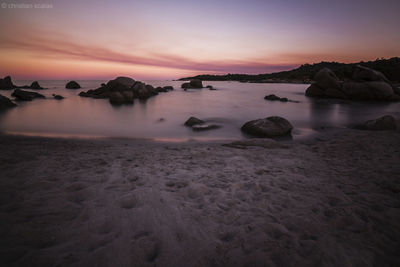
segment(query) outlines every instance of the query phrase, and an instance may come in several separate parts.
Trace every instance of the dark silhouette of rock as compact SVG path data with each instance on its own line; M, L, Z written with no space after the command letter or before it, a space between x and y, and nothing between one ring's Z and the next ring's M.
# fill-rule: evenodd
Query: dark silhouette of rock
M34 99L35 98L45 98L45 96L36 92L32 92L19 89L15 89L11 96L15 97L17 100L24 101L30 101Z
M67 83L65 87L67 89L78 89L82 87L75 81L71 81Z
M293 127L290 122L281 117L273 116L268 118L253 120L245 123L241 128L242 131L248 134L259 137L275 137L284 136L290 134Z
M286 98L282 98L277 96L273 94L271 94L264 97L265 100L275 101L288 102L288 99Z
M215 90L217 89L213 88L213 86L209 85L205 87L208 88L210 90Z
M341 83L336 76L330 69L326 68L319 71L314 78L315 82L306 90L306 96L316 97L337 98L355 100L396 101L400 101L400 89L392 84L390 82L382 73L363 66L356 66L355 70L352 77L352 80Z
M64 99L64 97L60 95L52 94L52 95L56 100L60 100Z
M203 88L203 86L202 81L197 79L192 79L194 80L190 80L190 82L183 83L181 86L181 88L186 89L199 89Z
M168 92L168 90L162 87L158 87L155 89L159 92Z
M136 81L128 77L118 77L115 79L110 81L98 88L94 90L89 90L86 92L80 92L79 96L85 97L98 98L109 98L110 103L117 105L118 104L132 104L134 98L145 99L157 95L161 91L165 91L160 87L155 88L152 86L139 81Z
M174 90L174 87L172 86L165 86L162 88L169 91Z
M191 117L183 124L186 126L187 126L191 127L197 124L203 124L204 122L204 121L195 117Z
M10 76L7 76L2 79L0 79L0 90L11 90L15 88L16 86L13 84Z
M41 89L45 89L43 88L39 85L38 81L35 81L31 83L33 84L30 85L30 89L36 89L40 90Z
M354 128L364 130L396 130L397 127L395 118L390 115L386 115L374 120L370 120L363 123L355 126Z
M8 98L0 94L0 110L5 110L16 106L18 106L14 103Z

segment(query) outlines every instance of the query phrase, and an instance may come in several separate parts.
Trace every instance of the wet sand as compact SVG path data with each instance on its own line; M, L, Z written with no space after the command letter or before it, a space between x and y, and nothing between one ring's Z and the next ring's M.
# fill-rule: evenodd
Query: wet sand
M374 132L345 129L337 129L324 132L311 140L284 142L257 140L252 143L223 146L224 142L198 142L172 143L116 139L84 140L31 137L0 135L0 266L400 266L399 250L400 244L400 132Z

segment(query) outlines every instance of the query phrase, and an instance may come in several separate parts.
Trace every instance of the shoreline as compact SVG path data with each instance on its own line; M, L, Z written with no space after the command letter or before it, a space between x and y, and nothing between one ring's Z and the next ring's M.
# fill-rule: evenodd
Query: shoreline
M257 139L256 146L223 146L221 142L199 142L169 143L116 139L86 140L15 136L0 136L0 228L0 262L8 266L130 266L134 265L187 266L240 266L244 265L299 266L349 266L354 264L388 266L400 265L400 261L396 249L400 244L399 181L400 131L375 132L346 129L337 129L312 140L281 142Z

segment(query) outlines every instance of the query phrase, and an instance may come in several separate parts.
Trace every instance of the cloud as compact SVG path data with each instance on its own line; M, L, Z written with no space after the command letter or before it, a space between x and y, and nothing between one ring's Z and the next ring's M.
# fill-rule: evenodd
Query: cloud
M89 45L71 41L71 39L65 36L48 34L44 35L32 35L27 34L23 38L15 37L1 37L0 48L7 49L11 49L15 51L27 51L32 52L41 57L48 57L66 59L72 59L86 61L98 61L127 64L149 66L177 69L192 71L214 73L263 73L283 70L293 68L294 64L270 64L253 60L243 60L213 61L201 62L182 56L160 53L153 53L146 56L138 55L131 53L117 52L102 46Z

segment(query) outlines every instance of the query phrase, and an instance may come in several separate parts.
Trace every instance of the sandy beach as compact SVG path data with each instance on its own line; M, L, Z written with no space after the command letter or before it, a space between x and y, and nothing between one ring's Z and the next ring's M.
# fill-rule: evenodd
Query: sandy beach
M400 228L400 131L376 132L334 128L308 140L279 142L266 139L225 146L226 142L192 142L174 143L121 139L65 139L4 135L0 136L0 230L0 266L399 266Z

